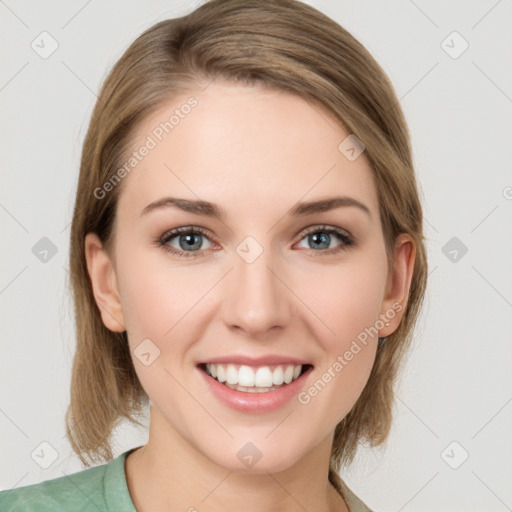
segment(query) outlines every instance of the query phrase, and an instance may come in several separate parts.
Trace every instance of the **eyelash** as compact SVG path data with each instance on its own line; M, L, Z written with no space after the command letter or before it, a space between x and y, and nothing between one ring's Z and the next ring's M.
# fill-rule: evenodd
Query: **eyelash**
M205 255L202 251L183 251L175 248L168 245L169 241L177 236L187 234L200 234L209 239L208 232L200 227L194 226L183 226L167 232L157 240L157 244L170 253L180 257L195 258ZM333 254L345 250L356 244L353 238L340 229L323 225L308 228L303 232L299 242L311 234L320 232L330 235L334 235L339 238L341 244L331 249L317 250L309 249L315 257L328 254Z

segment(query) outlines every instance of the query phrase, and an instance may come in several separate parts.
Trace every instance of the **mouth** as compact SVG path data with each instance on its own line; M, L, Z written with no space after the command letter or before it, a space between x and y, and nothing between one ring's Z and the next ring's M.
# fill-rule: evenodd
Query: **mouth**
M270 393L286 387L298 379L308 371L314 367L310 364L279 364L254 366L230 363L200 363L197 367L214 380L226 387L236 391L248 393Z

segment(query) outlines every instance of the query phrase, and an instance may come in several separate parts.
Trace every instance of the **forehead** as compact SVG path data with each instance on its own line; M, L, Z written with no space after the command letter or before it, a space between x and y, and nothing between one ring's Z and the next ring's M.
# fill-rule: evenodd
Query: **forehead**
M328 111L295 95L262 87L213 82L202 91L198 90L172 98L138 125L134 134L131 151L138 152L136 164L123 181L118 208L128 205L130 210L141 210L150 202L168 195L232 205L236 214L284 205L288 209L299 200L310 200L329 195L349 195L366 203L372 210L376 209L377 197L370 168L363 154L352 162L339 150L339 145L350 135ZM124 158L127 162L131 153Z

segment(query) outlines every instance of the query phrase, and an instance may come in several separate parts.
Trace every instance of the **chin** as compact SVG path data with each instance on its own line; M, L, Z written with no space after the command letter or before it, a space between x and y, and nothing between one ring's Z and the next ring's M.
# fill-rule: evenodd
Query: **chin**
M301 455L302 450L289 445L283 447L282 443L277 447L267 441L246 442L233 441L233 448L229 447L219 447L220 451L213 453L204 453L213 463L235 473L251 474L255 474L277 473L288 469L297 463Z

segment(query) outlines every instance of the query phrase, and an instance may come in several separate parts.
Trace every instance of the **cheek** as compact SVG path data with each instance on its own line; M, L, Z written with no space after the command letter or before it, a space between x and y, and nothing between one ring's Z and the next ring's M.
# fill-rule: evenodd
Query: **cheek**
M328 349L341 349L349 342L355 338L364 330L374 325L379 316L382 305L387 277L387 270L385 256L377 258L373 257L371 253L367 255L361 253L337 265L317 265L304 273L314 277L306 281L302 280L297 280L295 287L298 296L304 299L304 303L315 313L316 323L315 331Z
M122 306L128 333L133 340L140 337L159 338L171 327L168 323L173 317L171 308L173 302L165 291L166 287L164 281L158 278L155 269L143 264L137 266L137 261L134 257L124 268L124 277L120 285Z
M318 316L321 321L312 322L310 329L314 331L317 342L322 345L324 356L316 369L315 376L297 399L304 408L304 413L316 418L322 418L322 424L313 427L327 431L333 428L352 408L361 394L368 380L374 363L378 338L375 326L379 318L386 279L386 263L381 265L372 259L366 265L342 266L335 272L329 271L315 272L315 286L309 287L309 293L303 288L301 297L308 297L305 301Z
M188 397L172 377L183 371L189 346L199 337L200 322L193 322L200 308L198 302L208 289L209 280L201 282L201 277L194 273L192 266L187 269L176 267L172 269L163 263L166 259L142 250L138 252L134 250L126 257L118 257L119 284L122 306L128 333L129 343L136 372L143 387L152 400L156 403L163 397L179 411L179 403L188 403Z
M201 310L201 300L212 286L217 278L211 271L202 271L199 265L181 266L177 263L172 264L165 260L165 256L154 249L152 251L136 250L131 251L128 257L118 256L119 287L123 311L127 328L132 345L136 344L144 339L149 338L162 350L172 342L173 352L179 352L183 350L177 339L194 339L193 328L199 322L193 322L194 313ZM182 336L185 329L187 336ZM182 334L179 338L176 333Z
M317 378L321 381L312 391L312 395L321 394L315 401L315 407L329 408L329 404L337 404L332 409L332 421L338 421L348 412L358 398L368 379L374 362L378 335L376 325L380 315L387 277L387 262L384 250L376 247L374 251L361 252L335 266L317 266L305 275L315 276L308 281L309 287L302 282L297 293L314 313L309 327L318 343L322 346L324 356L318 368Z

